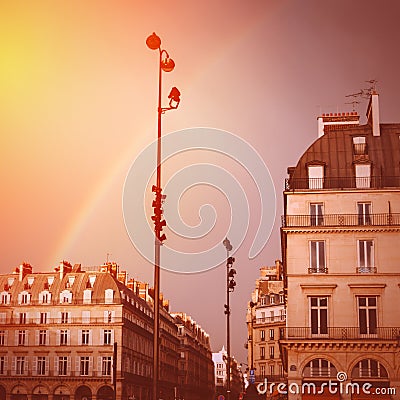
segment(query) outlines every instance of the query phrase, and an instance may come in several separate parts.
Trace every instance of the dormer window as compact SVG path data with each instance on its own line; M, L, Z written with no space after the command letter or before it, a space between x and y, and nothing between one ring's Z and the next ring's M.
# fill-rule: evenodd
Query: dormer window
M11 298L11 294L5 291L1 293L1 298L0 296L1 304L10 304Z
M47 304L50 303L51 299L51 293L47 290L45 290L39 293L39 303L43 304Z
M85 289L83 292L83 302L87 304L90 303L91 303L92 295L92 290L90 289Z
M66 288L71 288L74 282L75 278L75 276L69 276L67 281L66 284Z
M60 293L60 303L71 303L72 301L72 294L69 290L65 290Z
M51 277L48 277L47 281L49 288L50 288L54 281L54 276L49 276Z
M31 288L33 284L35 278L33 277L28 277L27 281L29 286L29 288Z
M30 302L31 294L25 291L23 292L21 292L18 297L19 297L19 304L29 304Z
M322 189L323 187L324 175L324 166L322 165L308 165L308 185L309 189Z
M106 289L105 292L105 303L113 303L114 299L114 290L112 289Z
M8 287L11 288L14 282L14 278L8 278L8 282L6 283L8 283Z
M353 154L356 155L365 155L367 154L367 150L366 137L362 136L360 137L353 137Z

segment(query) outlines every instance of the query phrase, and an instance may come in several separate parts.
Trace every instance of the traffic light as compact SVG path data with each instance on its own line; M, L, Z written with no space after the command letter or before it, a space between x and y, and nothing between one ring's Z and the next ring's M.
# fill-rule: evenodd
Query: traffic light
M155 200L153 200L152 205L154 209L154 215L150 218L153 220L155 227L155 232L157 239L161 242L166 240L166 235L161 233L162 229L166 226L166 221L162 219L163 212L162 208L162 204L166 197L166 196L162 194L162 190L160 187L153 185L152 190L155 194Z
M224 309L225 307L224 314L226 314L226 315L230 314L230 312L229 308L227 304L224 304Z

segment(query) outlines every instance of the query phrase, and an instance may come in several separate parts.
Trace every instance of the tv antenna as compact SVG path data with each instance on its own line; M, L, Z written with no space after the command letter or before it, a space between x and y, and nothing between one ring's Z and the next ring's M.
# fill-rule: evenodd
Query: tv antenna
M354 112L356 111L355 108L357 104L360 104L360 101L354 100L350 102L346 102L345 104L351 104L352 106L352 111Z

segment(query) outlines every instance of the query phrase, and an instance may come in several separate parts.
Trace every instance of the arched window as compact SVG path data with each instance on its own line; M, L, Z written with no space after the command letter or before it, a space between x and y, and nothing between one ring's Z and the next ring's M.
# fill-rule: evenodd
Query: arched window
M336 367L329 361L321 358L317 358L310 361L306 366L303 371L303 377L336 377L337 373Z
M373 359L364 359L359 362L356 365L353 369L352 374L352 378L387 378L388 374L386 370L381 363Z

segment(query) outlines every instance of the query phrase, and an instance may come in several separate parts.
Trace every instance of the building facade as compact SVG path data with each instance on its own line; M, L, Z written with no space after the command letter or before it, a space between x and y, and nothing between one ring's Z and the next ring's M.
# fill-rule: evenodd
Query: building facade
M265 378L270 382L282 382L285 376L281 359L279 341L282 336L286 321L286 314L284 290L282 275L282 265L278 259L273 267L264 267L260 268L260 278L256 280L255 290L252 292L251 299L248 305L246 321L247 321L248 335L247 347L248 353L248 369L247 380L257 384L264 382Z
M284 213L281 231L283 261L287 291L287 323L283 342L285 367L288 372L288 384L298 388L304 384L313 385L326 393L323 383L329 380L348 388L341 393L331 394L331 398L344 399L382 399L400 399L400 314L398 305L400 297L400 253L398 249L400 241L400 124L381 124L379 120L378 93L372 92L367 112L367 124L360 125L357 113L344 113L325 115L319 118L319 137L300 158L296 167L288 168L289 175L284 193ZM371 392L380 396L366 395L361 388L359 394L348 385L360 386L364 384L372 385ZM309 393L298 393L289 393L289 399L309 398Z
M74 266L63 261L53 272L33 273L31 265L23 264L11 274L0 275L0 376L0 400L7 400L122 400L150 400L152 391L153 345L153 302L148 285L131 280L127 283L127 274L123 271L119 272L117 264L109 263L91 270L83 270L79 264ZM168 302L163 300L160 312L160 399L173 400L178 386L178 365L180 340L175 319L168 311Z
M191 317L184 313L174 313L175 323L178 328L178 336L180 340L178 351L180 356L178 364L178 385L175 400L193 400L212 399L215 393L214 374L214 367L211 350L209 336Z

